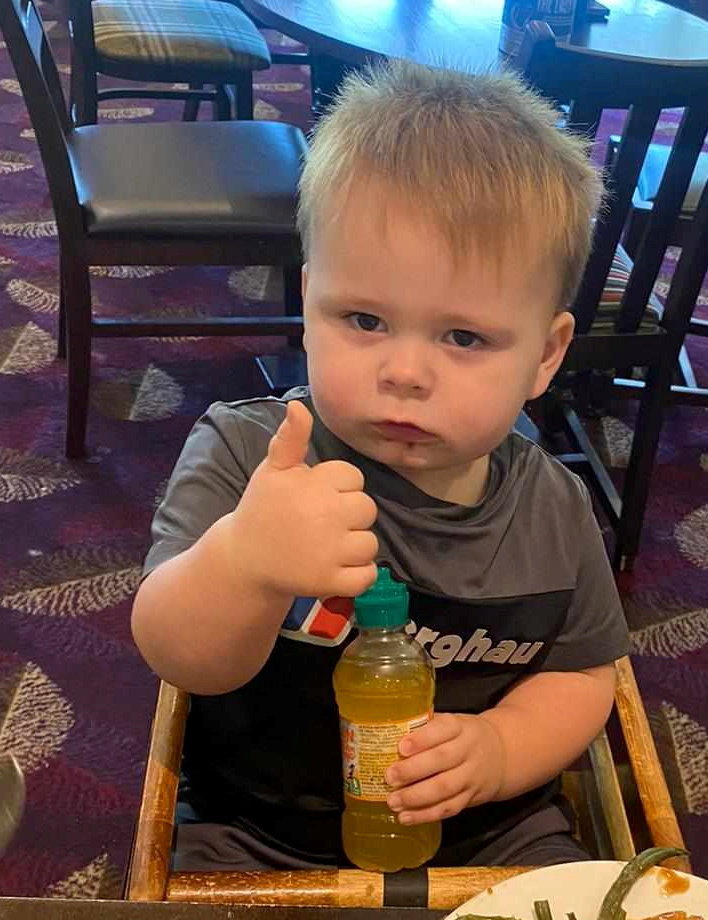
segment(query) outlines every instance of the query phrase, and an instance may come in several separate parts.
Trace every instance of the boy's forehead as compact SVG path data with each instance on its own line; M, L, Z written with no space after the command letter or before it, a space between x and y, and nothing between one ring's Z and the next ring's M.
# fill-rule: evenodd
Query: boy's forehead
M389 277L403 273L412 276L422 273L430 283L453 285L486 282L491 285L503 285L508 276L522 270L530 283L541 269L545 275L555 266L560 281L560 266L550 258L534 234L527 234L525 241L510 241L503 247L493 247L471 229L462 244L455 243L426 208L408 200L397 190L381 182L368 181L322 204L312 230L308 258L312 270L351 280L353 287L366 289L376 268Z
M423 260L436 263L438 272L459 270L461 260L455 257L452 247L441 229L424 209L406 201L400 193L381 184L364 183L359 187L352 187L349 191L333 195L329 201L322 203L312 227L308 261L317 262L320 257L328 262L327 269L361 271L361 262L372 268L378 263L392 270L400 266L405 267L409 263L418 264Z
M463 227L442 213L439 205L421 198L416 200L390 182L375 176L360 176L352 179L348 184L320 201L311 228L308 262L320 252L330 258L344 256L353 262L357 256L377 261L398 258L424 259L439 271L446 267L454 274L484 271L504 274L512 264L522 263L530 270L541 264L556 262L559 278L562 266L549 253L547 236L520 213L514 227L501 228L497 225L491 235L482 223Z

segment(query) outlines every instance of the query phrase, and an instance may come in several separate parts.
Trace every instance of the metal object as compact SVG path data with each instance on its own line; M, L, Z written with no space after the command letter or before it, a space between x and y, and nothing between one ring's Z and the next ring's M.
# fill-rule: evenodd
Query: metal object
M24 811L26 795L25 779L21 768L15 756L10 753L0 755L0 858L5 853L20 824Z

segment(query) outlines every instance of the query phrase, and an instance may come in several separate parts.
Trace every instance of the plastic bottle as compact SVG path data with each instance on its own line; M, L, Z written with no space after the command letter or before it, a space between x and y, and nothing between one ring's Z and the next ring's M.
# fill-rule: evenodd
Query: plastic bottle
M434 671L428 654L404 632L408 618L408 594L406 586L393 580L388 569L379 567L377 581L368 591L355 599L355 616L360 634L345 650L336 666L333 680L341 723L345 808L342 820L343 849L351 862L362 869L388 872L417 867L431 858L440 846L441 822L420 825L402 825L385 803L390 790L383 777L388 766L399 759L398 744L405 734L425 724L432 717L435 685Z

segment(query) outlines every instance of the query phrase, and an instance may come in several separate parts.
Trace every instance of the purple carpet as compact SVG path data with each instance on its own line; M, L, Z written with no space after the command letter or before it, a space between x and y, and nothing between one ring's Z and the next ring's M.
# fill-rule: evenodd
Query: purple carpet
M280 340L98 340L94 347L88 461L68 463L63 457L65 367L55 356L57 313L57 240L44 176L15 75L4 50L0 50L0 617L0 751L14 750L28 777L28 807L20 832L0 866L0 894L97 898L120 896L139 798L156 683L131 644L128 615L148 540L149 521L185 436L196 417L212 401L265 393L251 356L282 347ZM708 415L704 410L677 408L668 413L650 502L643 547L634 575L623 579L622 588L634 639L634 662L676 806L698 872L708 875ZM118 269L94 273L94 298L98 310L149 314L276 311L281 294L278 272L258 267L242 269ZM308 98L307 75L298 67L280 67L258 76L256 116L305 124ZM102 107L102 118L150 119L179 117L168 103L114 101ZM626 461L631 417L603 419L601 435L610 462L619 470ZM52 23L55 9L45 4L43 12L65 73L68 59L64 26ZM708 384L708 348L691 348L699 376ZM677 119L668 114L660 129L670 136ZM620 116L603 127L616 130Z

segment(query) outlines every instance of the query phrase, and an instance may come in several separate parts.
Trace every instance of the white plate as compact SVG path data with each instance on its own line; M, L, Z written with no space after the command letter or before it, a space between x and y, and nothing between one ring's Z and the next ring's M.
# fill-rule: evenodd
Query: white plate
M528 920L535 920L532 903L536 900L548 900L555 920L566 920L567 913L574 912L578 920L595 920L604 896L625 864L612 861L590 861L568 863L545 867L507 879L464 903L444 920L455 920L465 914L498 915ZM678 872L676 874L690 880L688 890L681 894L667 895L663 893L661 873L652 868L635 883L623 904L628 920L641 920L664 912L681 910L695 914L708 920L708 880Z

